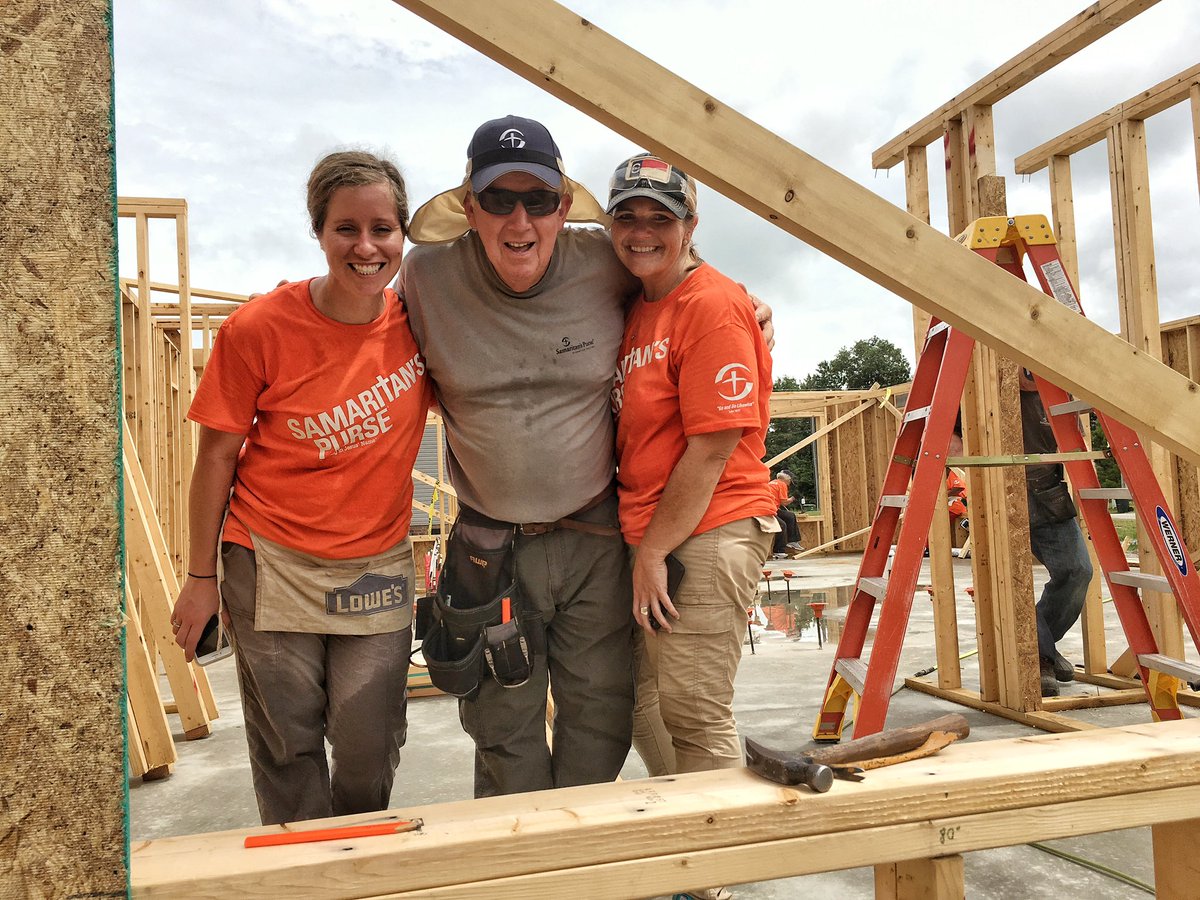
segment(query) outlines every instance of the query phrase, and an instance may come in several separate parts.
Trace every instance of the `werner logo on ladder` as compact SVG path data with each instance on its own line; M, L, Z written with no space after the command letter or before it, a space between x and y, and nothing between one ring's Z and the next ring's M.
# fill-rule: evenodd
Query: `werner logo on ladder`
M854 736L861 737L883 729L919 572L975 340L934 319L930 323L896 441L814 733L815 740L839 740L851 699L857 699ZM1080 511L1086 521L1155 720L1182 718L1176 695L1182 681L1200 681L1200 666L1161 654L1138 592L1142 589L1173 594L1195 644L1200 649L1200 581L1150 465L1144 446L1133 431L1100 411L1096 413L1128 490L1101 489L1078 419L1091 406L1035 375L1035 381L1060 451L1055 457L1062 461L1080 499ZM958 241L1024 280L1023 258L1028 256L1043 291L1082 315L1082 309L1060 259L1052 231L1044 216L989 217L973 222ZM1130 571L1108 508L1109 499L1131 499L1166 576L1147 575ZM877 601L883 601L869 658L865 654L866 635ZM884 575L894 537L897 544L890 575Z

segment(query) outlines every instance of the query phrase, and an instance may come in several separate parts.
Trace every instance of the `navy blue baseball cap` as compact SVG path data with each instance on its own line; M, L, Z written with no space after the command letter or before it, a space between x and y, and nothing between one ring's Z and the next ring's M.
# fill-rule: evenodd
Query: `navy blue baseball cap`
M533 175L553 189L559 189L562 182L562 164L559 149L545 126L535 120L511 115L486 122L476 130L468 148L468 171L473 192L480 192L500 176L512 172L523 172Z

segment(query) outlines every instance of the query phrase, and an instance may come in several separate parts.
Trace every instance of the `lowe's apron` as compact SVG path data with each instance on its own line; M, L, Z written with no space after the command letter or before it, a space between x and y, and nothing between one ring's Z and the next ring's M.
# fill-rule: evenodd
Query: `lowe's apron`
M410 537L379 554L355 559L329 560L293 550L252 533L257 571L255 630L354 635L372 635L399 631L411 625L413 610L412 597L415 572Z

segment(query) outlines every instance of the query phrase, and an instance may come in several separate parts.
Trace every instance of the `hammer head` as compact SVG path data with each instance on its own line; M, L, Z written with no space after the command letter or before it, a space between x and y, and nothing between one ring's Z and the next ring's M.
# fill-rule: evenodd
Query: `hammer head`
M834 775L830 767L812 762L801 754L771 750L746 737L746 765L748 769L775 783L787 786L805 785L815 792L822 793L830 789Z

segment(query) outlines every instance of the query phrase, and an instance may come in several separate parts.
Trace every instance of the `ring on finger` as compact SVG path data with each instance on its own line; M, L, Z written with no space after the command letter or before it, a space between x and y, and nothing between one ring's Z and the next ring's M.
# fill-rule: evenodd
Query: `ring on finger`
M641 607L640 609L640 613L644 616L645 616L649 614L649 607Z

